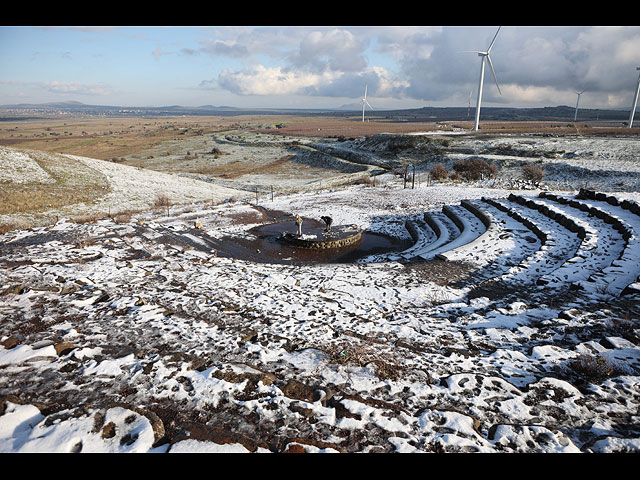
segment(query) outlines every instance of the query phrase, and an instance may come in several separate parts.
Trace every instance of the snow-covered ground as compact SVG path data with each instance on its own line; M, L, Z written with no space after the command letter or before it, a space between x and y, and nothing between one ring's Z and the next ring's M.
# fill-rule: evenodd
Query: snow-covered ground
M433 184L407 190L390 174L377 184L263 198L260 207L315 218L329 213L337 224L355 224L372 231L416 240L411 252L380 254L349 264L304 264L257 262L217 255L216 242L235 236L250 237L249 228L262 223L259 207L241 201L172 209L172 214L141 212L122 224L110 219L80 224L63 219L50 226L7 232L0 241L0 452L286 452L640 452L640 338L637 284L640 273L640 216L618 201L583 198L574 190L539 196L541 190L506 190L483 185ZM461 201L468 200L491 221L487 229ZM640 192L632 190L608 195L640 203ZM448 260L431 259L435 243ZM434 231L424 214L437 218L440 228Z

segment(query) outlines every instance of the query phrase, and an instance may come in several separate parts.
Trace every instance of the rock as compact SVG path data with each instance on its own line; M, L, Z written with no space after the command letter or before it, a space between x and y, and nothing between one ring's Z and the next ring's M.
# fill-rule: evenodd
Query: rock
M15 337L11 336L2 342L3 347L8 350L13 348L20 344L19 340Z
M66 355L71 352L74 348L77 348L70 342L66 341L62 341L54 345L54 347L58 356L62 356Z
M93 304L102 303L108 301L110 298L109 294L105 293L104 293L94 300Z
M116 432L116 426L113 422L109 422L109 423L103 426L101 435L103 439L107 439L112 438L115 436Z
M269 386L273 384L273 383L276 379L276 376L272 373L265 373L260 376L260 380L265 386Z
M78 290L78 286L74 284L70 283L66 283L61 287L60 294L63 295L70 293L72 293Z
M145 408L133 406L131 410L147 418L152 426L152 430L154 434L154 444L158 444L165 436L165 430L164 423L156 413Z
M289 380L281 389L285 396L293 399L300 400L311 403L314 401L314 389L302 383L295 380Z
M255 331L248 329L241 332L240 343L256 342L258 335Z
M306 453L306 451L305 447L299 444L291 444L281 453Z
M18 285L14 285L6 288L5 290L1 292L1 295L12 294L20 295L24 293L29 290L29 288L19 284Z

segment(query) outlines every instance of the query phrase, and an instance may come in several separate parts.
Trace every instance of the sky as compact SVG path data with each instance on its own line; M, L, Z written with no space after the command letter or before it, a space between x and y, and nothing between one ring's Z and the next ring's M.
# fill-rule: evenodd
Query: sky
M347 106L359 109L366 85L367 99L374 110L436 106L475 106L480 70L480 56L465 51L487 50L499 26L468 26L158 26L84 27L0 26L0 104L39 103L74 101L95 105L141 107L174 105L191 106L211 105L256 108L308 108L331 109ZM640 26L512 26L502 25L490 54L500 88L499 92L488 67L485 71L482 106L538 107L577 104L577 92L581 91L580 108L630 108L637 84L640 64Z

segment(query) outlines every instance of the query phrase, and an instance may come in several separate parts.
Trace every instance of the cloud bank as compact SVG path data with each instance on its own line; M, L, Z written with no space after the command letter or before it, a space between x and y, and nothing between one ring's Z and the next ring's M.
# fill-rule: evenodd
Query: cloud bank
M202 42L202 52L215 56L231 56L246 60L247 64L241 68L226 68L207 82L236 95L273 96L296 95L343 98L359 98L367 84L369 96L434 104L466 104L470 91L477 89L480 61L474 53L462 53L467 50L486 50L498 27L390 27L308 28L217 29L215 35L223 37ZM520 106L572 104L574 91L583 90L601 107L625 107L637 79L635 69L640 63L640 27L527 27L503 26L492 51L492 59L503 94L498 93L487 69L485 80L485 102Z

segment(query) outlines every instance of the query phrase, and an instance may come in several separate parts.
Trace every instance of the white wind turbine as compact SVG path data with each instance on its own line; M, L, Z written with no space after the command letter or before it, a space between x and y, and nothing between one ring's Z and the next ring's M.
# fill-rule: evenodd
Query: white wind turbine
M580 92L575 92L577 95L577 101L576 105L574 119L574 123L577 119L578 107L580 99L581 94L585 92L585 90L584 90Z
M365 106L369 106L369 108L373 110L373 108L368 102L366 98L367 94L367 85L365 85L365 89L364 96L362 100L362 120L364 123L365 119Z
M493 46L501 27L499 27L487 51L466 51L469 53L477 53L481 58L481 63L480 74L477 98L477 102L475 116L474 130L478 130L479 119L483 85L485 64L485 59L487 60L497 87L500 94L501 94L500 88L495 74L489 54L491 49Z
M635 111L637 106L638 100L640 93L640 76L639 74L638 81L636 91L634 98L633 104L631 109L630 116L628 123L628 128L632 128ZM638 68L636 69L640 71L640 67L636 67Z

